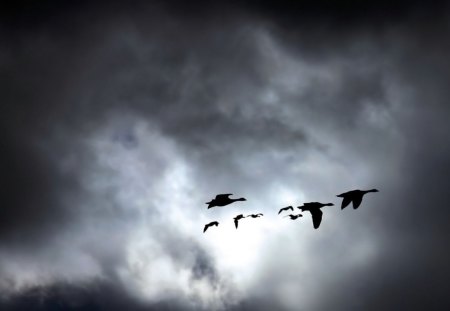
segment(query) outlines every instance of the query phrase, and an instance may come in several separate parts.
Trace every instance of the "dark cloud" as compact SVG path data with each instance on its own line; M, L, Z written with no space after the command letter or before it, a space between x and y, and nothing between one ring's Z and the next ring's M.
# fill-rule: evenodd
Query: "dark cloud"
M134 310L187 310L188 308L182 306L180 302L174 301L163 301L155 303L149 303L138 299L129 293L119 285L106 281L98 280L87 283L76 284L64 283L60 283L45 287L36 286L25 291L15 296L9 297L0 302L2 310L14 311L19 310L53 310L57 309L70 310L121 310L125 309Z

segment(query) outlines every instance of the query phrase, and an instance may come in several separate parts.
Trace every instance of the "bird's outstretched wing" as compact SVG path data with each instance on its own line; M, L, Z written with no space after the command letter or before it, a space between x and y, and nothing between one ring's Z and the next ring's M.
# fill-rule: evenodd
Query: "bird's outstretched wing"
M210 224L206 224L203 231L204 232L208 229L209 225Z
M319 227L322 220L322 218L323 212L319 209L315 209L310 211L312 216L313 224L314 228L317 229Z
M237 230L238 227L238 220L236 219L234 219L234 223Z
M352 199L353 203L353 208L356 209L359 207L362 201L363 195L361 194L362 195L358 195L354 196L353 201Z
M289 209L293 211L294 210L292 206L288 206L288 207L281 208L278 213L279 214L283 211L289 210Z
M220 194L216 195L216 198L214 199L218 200L225 199L229 197L229 196L233 194L230 193L228 194Z
M212 222L211 222L205 225L203 232L205 232L209 227L214 226L218 226L219 224L219 222L218 221L214 221Z
M351 196L344 196L343 199L341 206L341 210L345 208L345 207L349 205L352 200L350 197Z

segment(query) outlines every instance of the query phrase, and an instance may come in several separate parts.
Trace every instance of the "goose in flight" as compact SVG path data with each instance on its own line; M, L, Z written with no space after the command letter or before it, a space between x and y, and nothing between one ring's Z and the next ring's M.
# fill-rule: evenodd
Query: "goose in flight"
M214 222L211 222L205 225L203 232L204 232L210 227L215 225L216 226L220 225L218 224L220 223L216 221L212 221Z
M281 208L278 213L279 214L283 211L289 210L294 211L293 207L291 206L286 206L288 207Z
M356 209L361 205L362 199L364 195L370 192L380 192L376 189L372 189L368 190L354 190L350 191L337 195L337 197L339 197L343 198L343 200L341 206L341 210L343 209L347 206L352 202L353 204L353 208Z
M206 202L207 205L208 203L208 209L217 206L224 206L232 203L238 201L246 201L246 199L244 198L232 199L228 197L232 195L231 193L229 194L220 194L216 195L216 197L209 202Z
M298 218L298 217L302 217L302 214L292 215L294 214L290 214L286 216L283 217L290 217L291 220L294 220Z
M237 230L238 227L238 221L243 218L244 218L246 217L242 215L244 214L240 214L235 217L234 218L234 223Z
M261 213L257 213L259 214L252 214L245 216L248 217L257 218L263 216L263 214Z
M327 204L316 202L310 202L308 203L304 203L303 206L298 206L297 208L301 209L302 212L307 211L311 212L314 228L316 229L319 227L322 220L322 217L323 213L320 208L324 206L334 206L334 204L332 203L325 203Z

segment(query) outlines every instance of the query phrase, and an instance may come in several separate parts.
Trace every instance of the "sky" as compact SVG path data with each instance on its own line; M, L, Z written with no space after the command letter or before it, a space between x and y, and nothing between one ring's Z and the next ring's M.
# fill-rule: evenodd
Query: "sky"
M450 212L448 207L450 180L450 8L442 2L396 1L322 1L200 1L183 5L175 1L129 2L109 1L19 1L1 4L0 31L0 138L2 149L0 156L0 310L237 310L444 310L449 308ZM314 230L309 212L295 222L277 215L279 208L314 201L336 204L325 208L321 226ZM379 189L379 193L367 193L360 207L341 210L339 194L353 189ZM208 209L205 203L221 192L248 199L228 206ZM238 214L263 213L263 218L241 220L239 229L235 229L232 218ZM204 224L213 221L221 223L203 233Z

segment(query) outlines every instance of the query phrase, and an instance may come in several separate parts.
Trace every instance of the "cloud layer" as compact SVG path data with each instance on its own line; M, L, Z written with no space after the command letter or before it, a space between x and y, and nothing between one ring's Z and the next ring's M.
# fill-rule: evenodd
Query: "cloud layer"
M360 6L352 5L280 4L248 2L241 4L198 4L191 8L174 4L140 4L134 7L117 4L43 5L7 7L8 18L3 19L0 33L5 43L0 49L2 126L0 243L0 303L6 310L34 309L45 310L60 306L65 309L203 310L350 310L445 309L449 253L447 249L449 212L445 206L450 163L448 86L450 79L447 10L445 6L428 7L414 2ZM310 201L333 202L337 207L326 209L321 227L314 231L309 214L294 222L276 215L279 208ZM337 194L352 189L368 189L376 187L381 192L367 195L359 209L340 210ZM207 211L204 203L217 193L232 193L249 201ZM238 213L264 212L263 218L244 220L237 231L230 220ZM221 225L202 234L203 224L216 219Z

